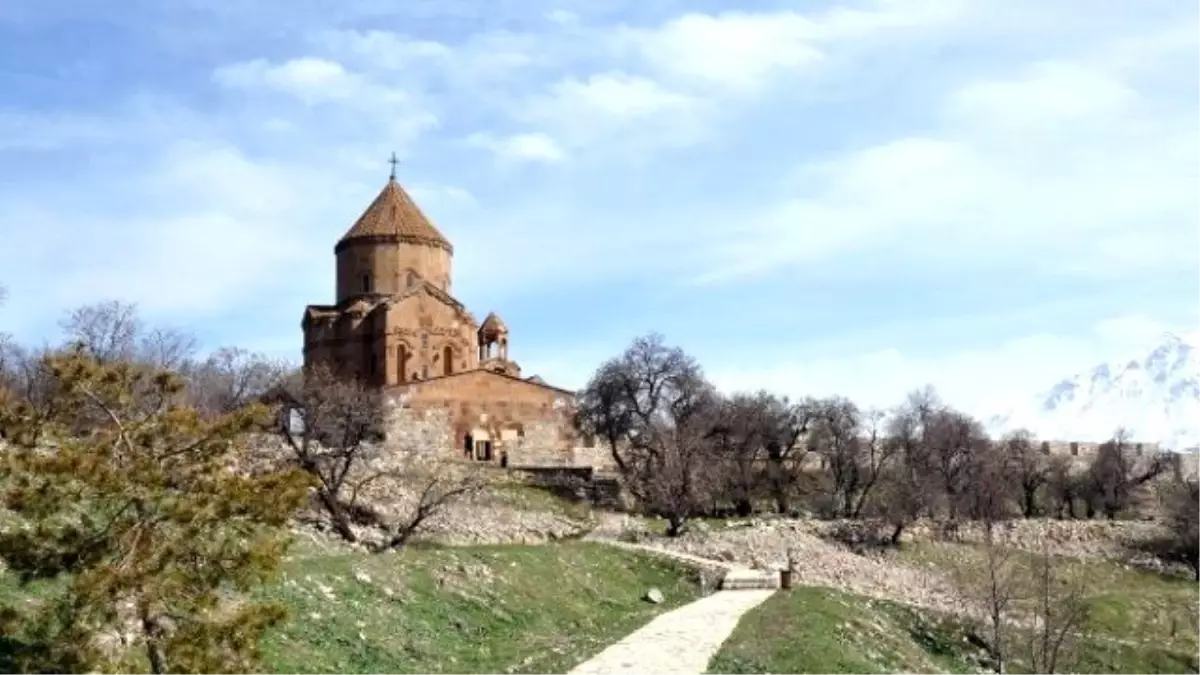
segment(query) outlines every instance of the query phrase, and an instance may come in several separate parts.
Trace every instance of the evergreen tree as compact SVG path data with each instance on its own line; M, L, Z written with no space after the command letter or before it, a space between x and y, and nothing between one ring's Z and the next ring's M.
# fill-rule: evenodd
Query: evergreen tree
M287 521L306 497L309 483L302 473L291 471L252 476L237 471L237 460L250 433L265 421L267 410L255 405L208 422L181 401L182 386L176 376L121 362L100 363L78 348L46 357L43 370L52 381L52 399L35 403L18 397L0 401L0 495L0 559L19 580L59 579L55 592L33 612L0 607L0 634L23 636L14 658L19 669L52 672L114 671L191 672L245 672L255 670L261 633L285 615L282 606L251 601L243 594L278 568L288 540Z

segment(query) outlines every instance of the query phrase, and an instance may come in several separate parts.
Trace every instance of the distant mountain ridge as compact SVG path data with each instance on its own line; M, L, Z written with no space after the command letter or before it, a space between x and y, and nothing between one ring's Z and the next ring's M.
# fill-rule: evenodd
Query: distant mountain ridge
M1164 333L1150 349L1134 358L1119 362L1106 363L1064 379L1037 396L989 420L991 431L998 433L1018 428L1028 428L1040 438L1100 442L1110 438L1117 427L1126 427L1135 440L1159 443L1171 450L1189 450L1200 446L1200 341L1195 334Z

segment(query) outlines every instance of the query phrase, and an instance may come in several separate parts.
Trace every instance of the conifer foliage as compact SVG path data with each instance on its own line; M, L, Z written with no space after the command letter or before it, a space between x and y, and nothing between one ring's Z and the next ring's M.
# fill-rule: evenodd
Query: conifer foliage
M264 423L267 410L254 405L210 421L182 403L182 385L176 376L121 362L100 363L80 348L46 356L43 366L53 395L36 403L16 396L0 402L0 561L23 581L57 579L50 596L35 610L0 607L0 635L18 635L14 667L49 672L115 671L120 672L248 672L256 669L260 635L285 614L279 605L251 601L244 592L270 575L281 561L288 538L287 521L305 499L310 486L304 474L290 471L251 476L234 469L249 433Z

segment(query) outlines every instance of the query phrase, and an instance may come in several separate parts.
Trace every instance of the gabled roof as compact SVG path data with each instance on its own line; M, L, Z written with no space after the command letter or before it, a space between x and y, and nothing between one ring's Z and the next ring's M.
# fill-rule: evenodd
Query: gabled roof
M387 298L380 306L394 306L399 304L411 297L424 293L453 308L465 319L474 325L475 321L464 305L451 295L434 284L422 278L417 284Z
M450 379L472 377L490 377L499 378L516 383L552 391L571 396L575 396L576 392L551 385L541 381L516 377L505 373L489 370L485 368L476 368L468 370L457 371L449 375L440 375L421 380L407 382L403 384L389 385L388 389L398 390L415 389L427 383Z
M349 230L342 236L334 250L339 251L351 242L357 240L386 239L440 247L452 254L453 247L440 231L433 225L407 193L392 177L378 195Z

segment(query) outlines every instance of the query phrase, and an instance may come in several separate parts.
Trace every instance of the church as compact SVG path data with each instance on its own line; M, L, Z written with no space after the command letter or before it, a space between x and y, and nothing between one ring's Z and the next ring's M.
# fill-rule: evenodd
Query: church
M458 459L516 467L585 467L594 464L594 449L582 446L573 428L574 392L545 384L539 377L523 377L519 365L511 358L509 328L494 311L480 323L452 293L453 245L430 221L396 180L394 171L383 189L334 247L336 262L336 304L307 306L302 320L304 367L324 364L340 376L356 378L381 396L386 444L401 451L441 459Z

